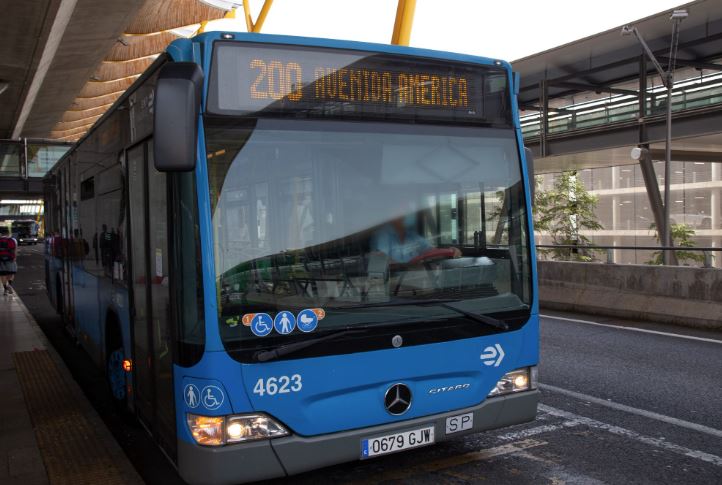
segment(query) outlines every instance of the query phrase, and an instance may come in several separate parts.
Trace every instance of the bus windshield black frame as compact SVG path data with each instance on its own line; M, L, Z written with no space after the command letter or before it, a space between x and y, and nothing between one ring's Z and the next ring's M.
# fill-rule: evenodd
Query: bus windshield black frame
M469 317L470 313L491 316L506 323L509 331L522 327L529 318L532 292L528 221L519 146L513 126L507 71L501 68L433 59L323 48L242 43L215 42L204 126L210 190L220 334L226 350L240 362L254 362L259 352L348 329L356 330L334 339L332 345L309 346L284 358L297 358L358 352L388 348L394 335L402 335L406 346L481 336L505 331ZM333 99L316 86L320 77L298 84L259 100L243 94L243 90L270 88L259 83L260 69L248 70L258 58L281 67L295 61L303 70L320 63L317 56L340 56L350 64L388 73L393 68L392 81L411 71L477 77L478 97L469 96L474 109L445 106L422 106L423 91L414 91L415 103L390 102L356 103L349 99ZM299 319L302 311L312 309L324 318L308 333L297 327L287 335L276 329L263 336L250 329L253 315L268 314L272 319L285 310ZM318 93L324 98L309 102L303 100ZM365 88L355 86L361 102ZM392 91L398 94L404 87L394 84ZM342 70L334 60L325 63ZM404 230L414 236L404 241Z
M407 335L404 346L480 336L502 331L479 323L444 305L412 304L417 299L449 300L461 310L506 320L511 330L520 328L528 318L531 299L531 274L527 220L518 148L513 131L490 128L389 123L206 117L205 127L214 236L214 246L220 334L227 350L238 360L251 363L256 352L347 328L372 328L366 334L352 333L328 346L313 346L292 357L337 354L386 348L395 334ZM307 308L321 309L325 316L313 333L254 335L244 318L263 312L273 317L285 309L295 315ZM389 249L387 240L402 223L433 256L427 261L417 261L405 250L415 251L411 239L399 250ZM446 183L438 181L451 173Z

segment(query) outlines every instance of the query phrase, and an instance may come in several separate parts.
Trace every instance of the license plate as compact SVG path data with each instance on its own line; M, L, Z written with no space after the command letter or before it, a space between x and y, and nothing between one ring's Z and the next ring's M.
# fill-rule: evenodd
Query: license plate
M430 426L424 428L361 440L361 446L362 450L360 459L364 459L395 452L427 445L434 443L434 427Z
M446 435L466 430L473 429L473 413L468 413L461 415L453 416L446 419Z

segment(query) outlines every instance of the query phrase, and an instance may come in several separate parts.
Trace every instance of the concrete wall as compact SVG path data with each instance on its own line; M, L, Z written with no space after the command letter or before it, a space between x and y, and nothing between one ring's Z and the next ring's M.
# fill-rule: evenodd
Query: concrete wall
M622 265L590 263L538 261L540 301L542 308L580 312L625 318L677 324L687 326L722 329L722 270L713 268L671 267L644 265Z

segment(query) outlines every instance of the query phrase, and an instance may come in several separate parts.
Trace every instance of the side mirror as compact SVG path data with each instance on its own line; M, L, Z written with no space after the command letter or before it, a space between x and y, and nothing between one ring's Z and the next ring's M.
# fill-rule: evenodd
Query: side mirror
M198 116L200 109L203 80L203 72L197 64L190 62L171 62L161 67L156 86L154 100L154 164L157 171L164 172L177 172L190 171L195 168L198 127Z
M536 187L534 168L534 156L532 151L530 148L524 147L526 163L527 172L528 176L532 202L533 204L535 193L535 185Z

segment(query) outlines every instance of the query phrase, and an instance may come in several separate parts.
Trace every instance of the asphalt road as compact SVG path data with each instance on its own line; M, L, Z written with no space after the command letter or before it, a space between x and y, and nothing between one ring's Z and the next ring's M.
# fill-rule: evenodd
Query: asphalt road
M722 484L722 333L605 319L588 316L559 314L563 319L547 316L542 319L540 376L542 396L538 419L533 423L461 438L434 446L372 460L327 468L273 483L407 483L632 484ZM137 422L116 414L108 399L102 375L62 330L44 292L41 246L21 247L18 262L20 268L15 288L147 483L182 483L172 467Z

